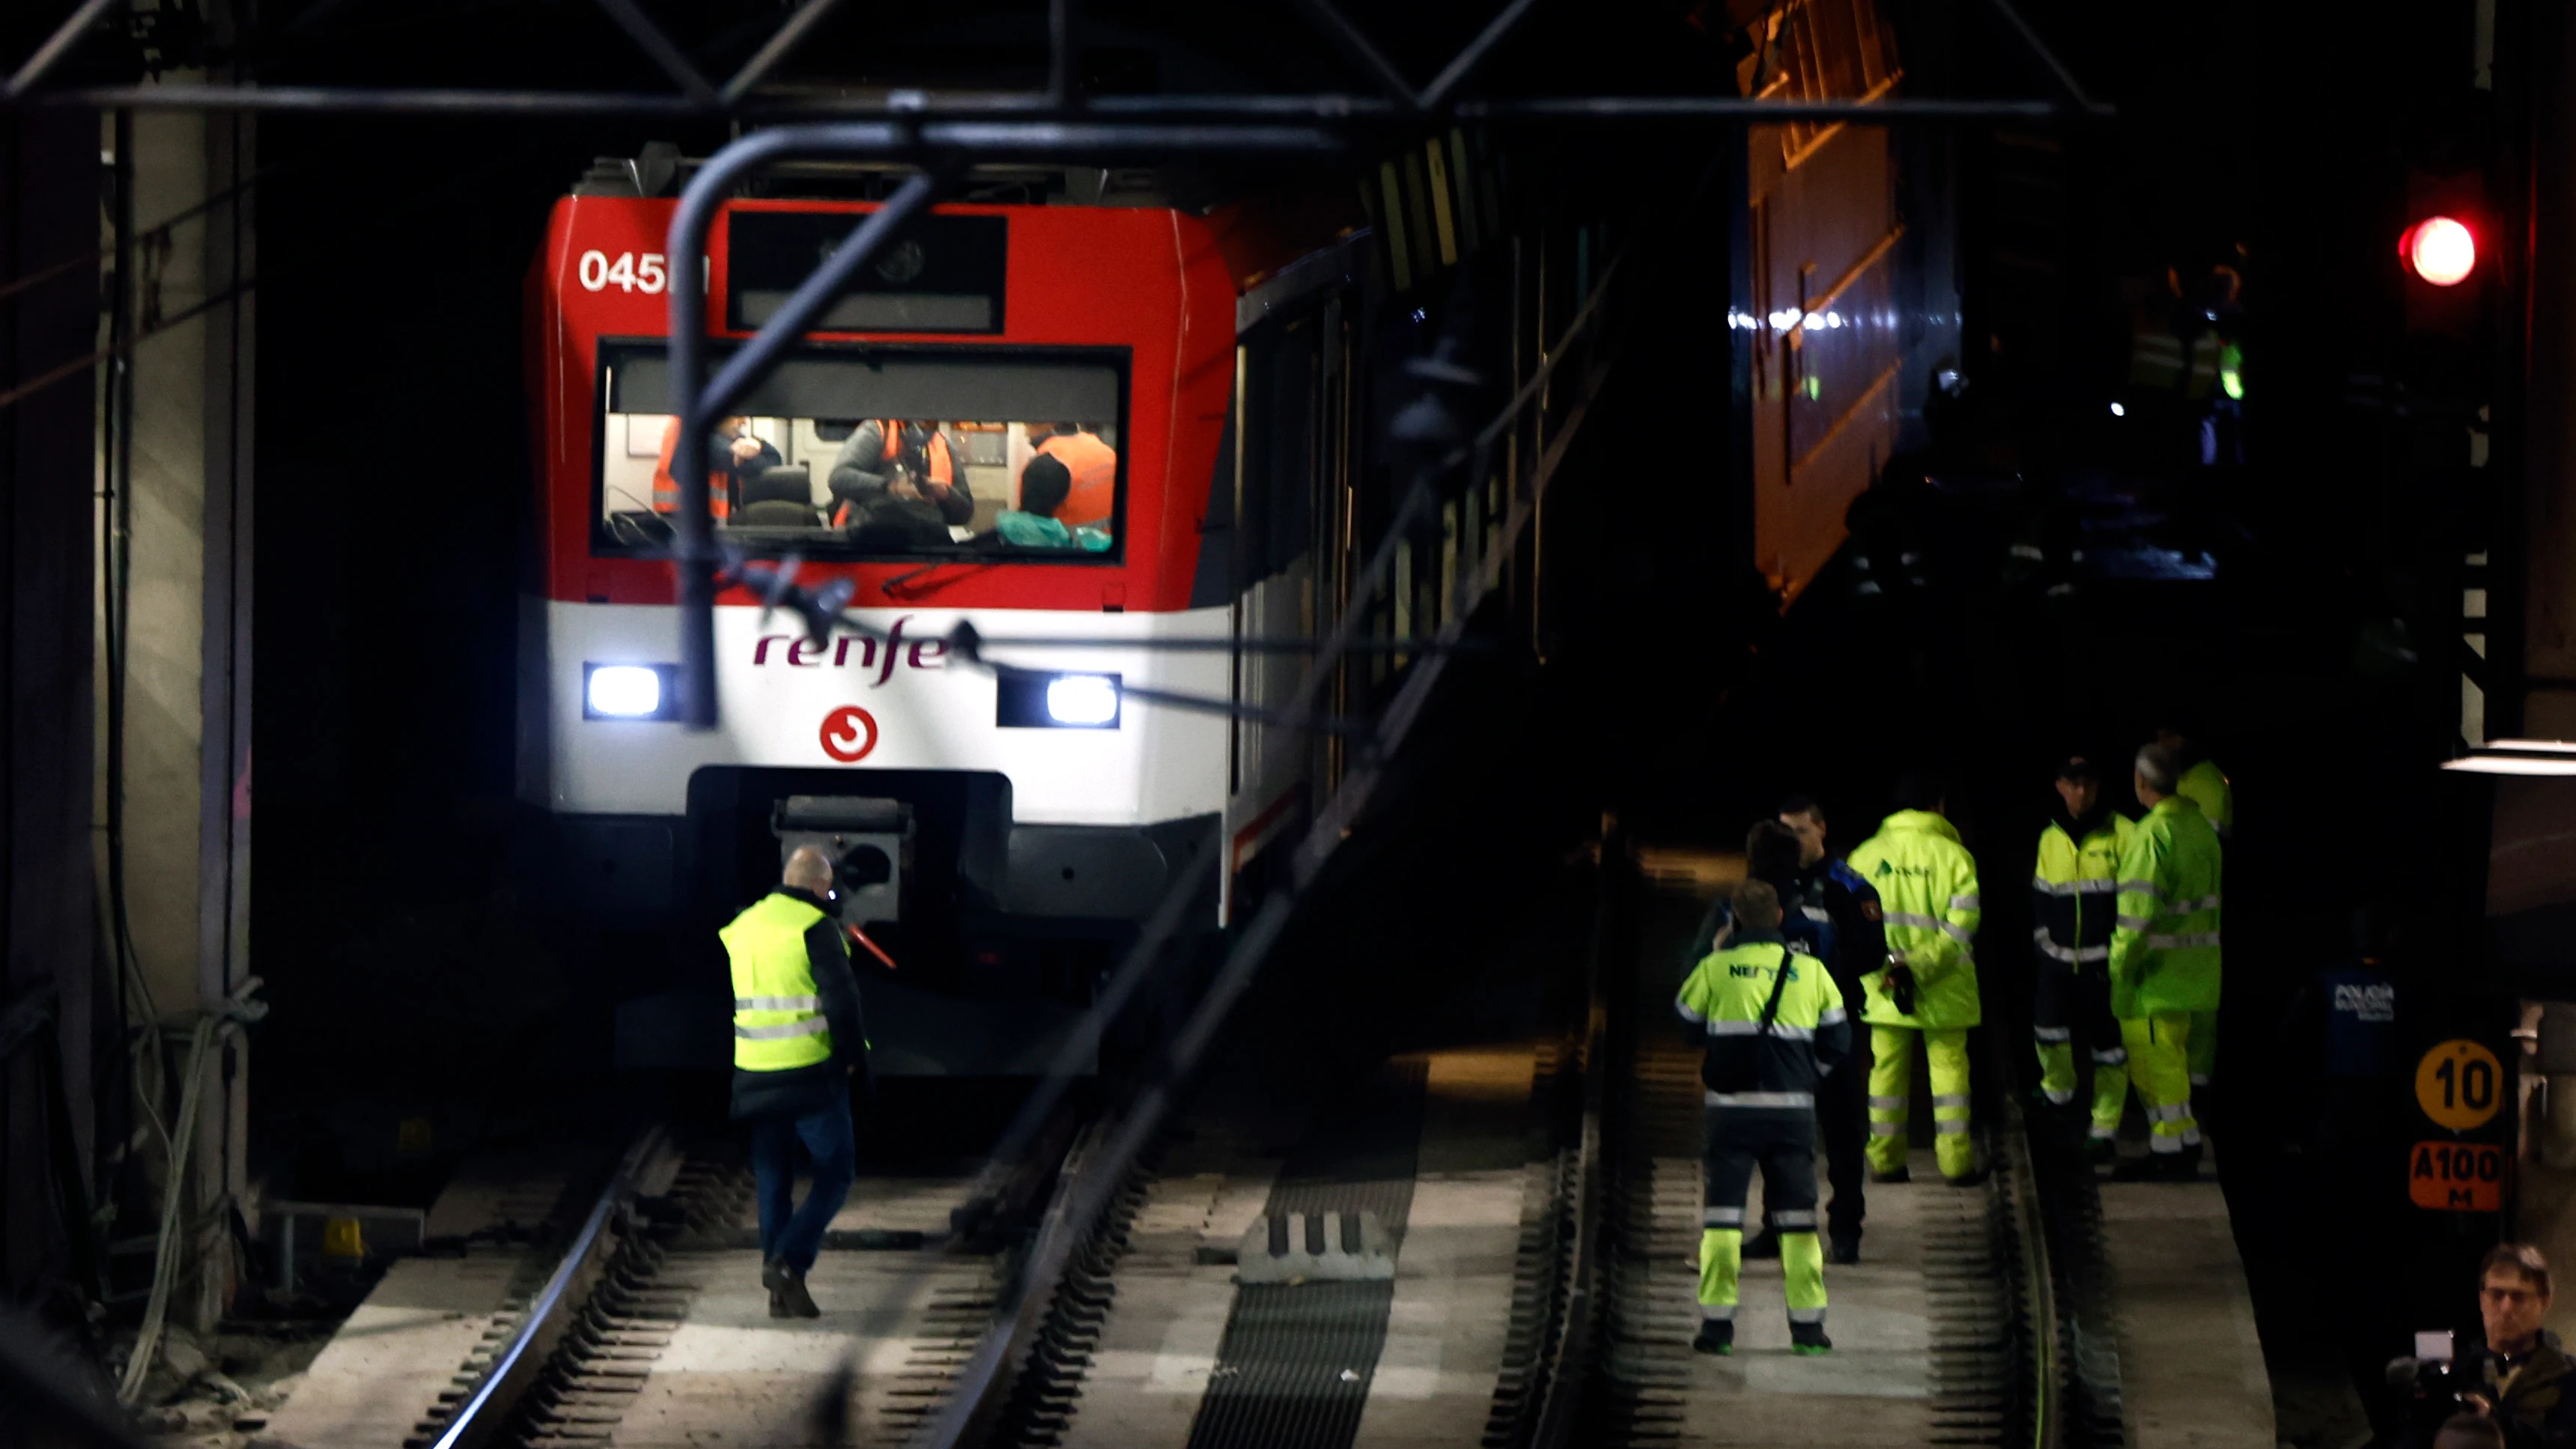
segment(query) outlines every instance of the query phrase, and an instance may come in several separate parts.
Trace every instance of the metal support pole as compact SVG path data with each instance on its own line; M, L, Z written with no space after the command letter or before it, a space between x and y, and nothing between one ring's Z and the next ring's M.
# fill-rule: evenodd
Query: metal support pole
M118 4L121 0L86 0L72 16L56 29L0 90L0 102L23 97L62 59L71 51L112 5Z

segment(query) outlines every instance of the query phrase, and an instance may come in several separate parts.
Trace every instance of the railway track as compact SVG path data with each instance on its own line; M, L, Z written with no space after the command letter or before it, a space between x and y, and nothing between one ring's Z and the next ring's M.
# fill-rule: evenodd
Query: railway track
M1363 1420L1404 1375L1373 1366L1390 1341L1388 1295L1351 1283L1270 1289L1253 1322L1216 1242L1241 1229L1214 1200L1298 1202L1295 1171L1210 1189L1204 1176L1163 1177L1152 1152L1115 1184L1087 1184L1086 1151L1067 1128L1044 1164L1055 1190L1035 1243L1069 1232L1064 1204L1085 1189L1108 1198L1090 1231L1061 1252L970 1247L953 1231L980 1179L969 1175L862 1187L911 1212L915 1226L840 1235L811 1278L826 1320L794 1335L769 1326L747 1216L749 1173L722 1152L639 1142L506 1342L495 1343L453 1417L409 1449L695 1445L1089 1444L1376 1443L1398 1419ZM1915 1185L1874 1191L1864 1266L1830 1271L1837 1353L1792 1359L1773 1311L1777 1271L1749 1264L1739 1355L1717 1360L1691 1353L1700 1211L1700 1088L1695 1047L1667 1025L1670 985L1639 940L1694 903L1644 887L1613 847L1597 888L1584 1019L1534 1054L1525 1111L1536 1137L1519 1179L1507 1314L1486 1395L1441 1400L1459 1442L1493 1446L1770 1444L1804 1435L1829 1411L1842 1444L2123 1445L2117 1337L2091 1170L2075 1152L2029 1133L2006 1093L1984 1105L1991 1178L1973 1190L1940 1187L1926 1164ZM1210 1329L1196 1387L1152 1416L1100 1399L1105 1330L1124 1312L1126 1341L1180 1342L1190 1294L1232 1309L1222 1347ZM1018 1282L1033 1259L1062 1262L1050 1281ZM967 1429L952 1442L928 1432L935 1418Z

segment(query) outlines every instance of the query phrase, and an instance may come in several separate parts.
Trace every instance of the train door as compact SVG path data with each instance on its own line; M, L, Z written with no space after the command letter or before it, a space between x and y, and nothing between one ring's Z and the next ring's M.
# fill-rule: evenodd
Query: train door
M1331 617L1345 567L1328 542L1338 535L1348 366L1339 296L1326 296L1266 321L1243 337L1237 353L1237 450L1232 528L1236 698L1260 710L1278 710L1290 704L1313 661L1302 652L1240 647L1249 643L1310 638ZM1237 719L1232 736L1230 825L1237 871L1292 827L1310 804L1308 788L1319 766L1312 732L1284 730L1256 719Z

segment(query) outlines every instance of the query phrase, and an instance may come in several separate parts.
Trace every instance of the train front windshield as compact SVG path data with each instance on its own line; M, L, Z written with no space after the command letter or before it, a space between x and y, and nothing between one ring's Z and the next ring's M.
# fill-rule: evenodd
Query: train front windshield
M1115 561L1126 499L1123 447L1127 363L1118 351L815 347L796 352L710 432L703 462L720 539L750 552L860 558L1000 556L1057 562ZM658 551L670 545L683 474L664 343L601 343L600 426L595 483L595 553ZM710 361L710 374L726 360L721 347Z

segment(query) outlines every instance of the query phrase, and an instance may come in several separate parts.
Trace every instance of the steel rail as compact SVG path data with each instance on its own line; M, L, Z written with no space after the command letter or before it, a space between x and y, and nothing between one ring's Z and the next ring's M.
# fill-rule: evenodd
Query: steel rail
M545 1356L536 1350L554 1339L565 1316L576 1308L571 1290L611 1238L608 1229L633 1193L643 1168L668 1139L663 1129L657 1125L644 1131L628 1150L550 1278L529 1305L521 1324L474 1390L461 1405L429 1449L467 1449L485 1443L509 1413Z
M1597 843L1595 923L1587 964L1588 996L1582 1060L1583 1097L1573 1185L1566 1210L1572 1246L1557 1293L1556 1329L1545 1357L1531 1439L1532 1449L1569 1449L1577 1443L1589 1386L1578 1372L1589 1360L1603 1302L1600 1283L1608 1176L1603 1170L1604 1130L1608 1114L1610 983L1617 978L1612 962L1622 943L1616 922L1628 896L1630 861L1623 833L1612 822Z

